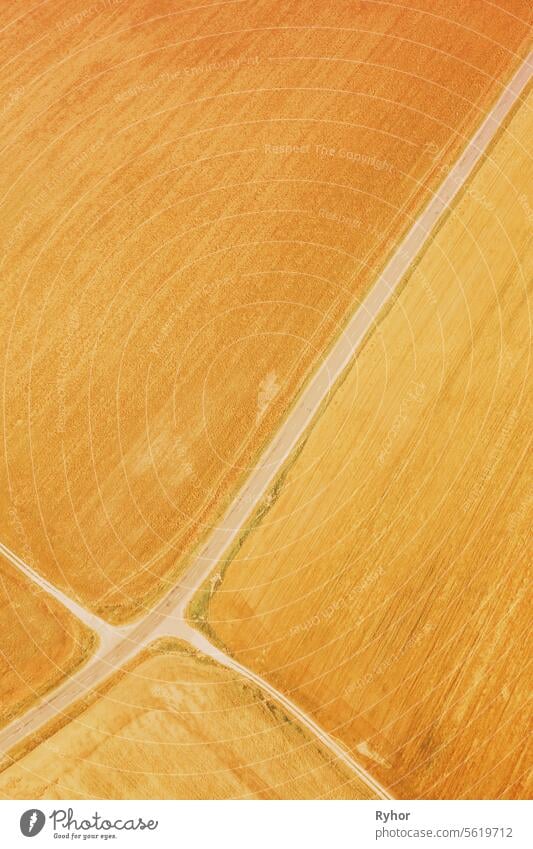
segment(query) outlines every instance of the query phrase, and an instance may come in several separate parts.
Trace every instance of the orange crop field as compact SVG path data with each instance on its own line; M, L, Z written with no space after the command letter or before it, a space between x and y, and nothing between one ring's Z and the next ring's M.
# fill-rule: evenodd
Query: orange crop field
M218 644L297 703L337 739L398 799L524 798L531 794L527 658L531 652L526 569L531 560L530 371L531 335L529 303L533 265L531 243L533 159L525 151L533 133L533 99L531 92L503 129L383 317L301 443L247 529L225 559L217 579L202 590L191 607L191 617Z
M30 740L16 762L0 772L0 796L13 799L152 798L333 798L353 799L374 798L372 791L255 688L176 639L156 642L107 684L104 692L94 694L40 744Z
M263 0L210 3L188 8L180 2L62 2L1 5L0 34L4 64L0 77L1 274L2 456L0 467L0 540L20 557L23 544L32 552L34 568L70 596L115 624L141 616L179 577L188 558L228 503L304 383L442 177L442 168L454 162L528 50L530 4L524 0L491 3L430 0L387 2ZM418 777L409 773L409 755L404 786L418 787ZM21 520L15 526L8 517L15 503ZM375 733L369 717L364 739Z
M1 635L0 668L0 727L4 726L35 703L47 692L76 670L91 654L96 644L96 636L50 596L15 570L0 556L0 631Z

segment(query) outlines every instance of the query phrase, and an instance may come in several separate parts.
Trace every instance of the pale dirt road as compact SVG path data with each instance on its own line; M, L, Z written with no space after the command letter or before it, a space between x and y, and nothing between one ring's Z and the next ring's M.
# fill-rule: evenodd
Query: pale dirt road
M66 712L72 703L85 695L155 639L162 636L175 636L185 640L220 663L246 677L281 705L349 767L382 798L393 798L350 755L290 700L256 675L227 656L185 622L185 612L190 600L228 548L307 428L316 412L401 283L406 272L470 175L509 113L531 79L533 67L531 54L522 64L430 202L396 250L380 276L296 402L290 413L249 478L218 525L214 529L180 582L141 621L119 629L89 613L51 585L2 545L0 549L11 562L93 628L100 636L100 646L97 652L80 671L52 692L40 703L0 732L0 748L5 752L44 724Z
M44 591L53 596L76 617L88 627L94 630L99 634L101 639L104 637L103 630L104 622L81 605L60 590L35 571L17 555L0 542L0 553L14 566L32 581L41 587ZM107 633L104 639L108 639Z

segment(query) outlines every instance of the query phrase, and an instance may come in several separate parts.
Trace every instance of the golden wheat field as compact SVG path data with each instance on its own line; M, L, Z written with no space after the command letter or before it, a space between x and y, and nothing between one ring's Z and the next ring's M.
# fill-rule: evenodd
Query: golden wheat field
M110 622L123 622L138 615L175 582L193 549L222 511L312 369L441 178L441 166L454 161L528 48L530 4L522 0L495 3L421 2L224 2L194 6L161 0L128 3L64 0L23 9L3 3L0 17L4 69L0 74L0 179L2 186L0 350L3 370L0 540L17 553L24 539L38 572ZM21 526L9 522L9 509L17 503Z
M191 614L220 645L294 699L335 737L342 739L356 757L398 798L522 798L530 793L528 733L528 634L527 571L530 560L531 497L529 360L531 279L532 161L526 150L533 128L531 93L504 130L406 281L393 305L370 337L239 543L227 555L215 593L207 586L196 599Z
M50 596L14 569L5 559L0 557L0 627L1 639L0 662L0 728L25 711L51 689L72 673L90 656L96 645L96 636Z
M0 794L5 798L130 798L227 798L307 798L330 797L346 799L374 798L367 787L276 706L241 678L177 640L163 640L153 644L106 686L106 692L94 697L67 722L39 745L29 742L28 753L0 774Z
M214 0L48 0L0 4L0 368L0 799L116 799L514 799L530 797L528 575L531 552L530 377L533 193L533 90L525 87L533 11L529 0ZM334 341L365 312L374 325L346 367ZM450 179L458 185L490 137L492 142L453 201ZM410 263L386 265L402 242ZM389 302L373 294L400 283ZM431 236L420 253L417 240L426 227ZM268 464L278 471L265 491Z

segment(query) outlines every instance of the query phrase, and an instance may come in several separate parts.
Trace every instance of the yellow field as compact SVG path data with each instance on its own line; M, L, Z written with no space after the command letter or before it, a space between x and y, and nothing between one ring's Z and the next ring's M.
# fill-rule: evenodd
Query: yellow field
M223 580L211 599L207 588L196 599L192 612L218 642L310 712L399 798L515 798L528 794L528 624L526 584L531 517L530 468L527 463L531 409L527 394L531 348L528 286L531 280L532 162L524 149L533 132L531 95L502 134L361 353L274 488L272 494L224 565Z
M372 791L280 710L244 680L174 639L156 642L107 686L105 693L93 698L70 722L0 774L0 796L11 798L242 798L373 798Z
M397 240L441 178L439 162L452 162L526 51L530 5L524 0L492 4L426 0L410 8L409 3L297 2L210 3L190 10L165 2L87 4L81 0L38 5L10 26L16 12L5 3L0 14L6 68L0 75L0 177L3 203L0 326L0 351L3 369L0 539L18 553L25 538L38 568L52 582L107 619L118 622L141 614L177 577L186 558L226 504L293 398ZM5 518L15 502L21 515L19 530Z
M30 707L44 694L83 663L95 648L95 635L46 593L19 573L0 556L0 625L1 641L0 664L0 727L4 726Z

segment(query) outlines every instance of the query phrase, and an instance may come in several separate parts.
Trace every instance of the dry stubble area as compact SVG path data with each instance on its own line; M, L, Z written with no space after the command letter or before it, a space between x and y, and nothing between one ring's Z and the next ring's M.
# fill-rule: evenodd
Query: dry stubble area
M373 333L251 525L224 563L223 578L212 596L209 586L196 598L192 612L220 644L302 706L349 749L397 798L519 798L530 795L528 731L529 627L527 583L531 533L530 396L530 312L532 196L532 162L526 148L533 131L531 95L506 128L410 276L391 309Z
M315 798L374 799L370 790L319 744L257 690L239 677L178 641L169 639L156 642L108 684L104 693L92 695L88 705L79 708L72 720L31 751L34 741L28 741L25 754L0 774L0 796L13 799L144 798L183 799L253 798L284 799Z
M28 708L40 697L74 671L89 657L95 647L96 636L50 596L15 570L10 564L0 557L0 631L1 635L0 664L0 727L8 723Z
M0 539L17 553L28 550L39 572L102 616L118 623L138 615L176 580L188 555L229 500L306 377L378 271L391 247L442 178L435 157L452 162L526 51L531 7L525 0L498 2L378 2L243 0L205 4L69 0L36 5L24 12L5 3L0 13L0 39L5 63L0 75L1 274L0 351L2 370L2 434ZM9 521L14 504L20 521Z

